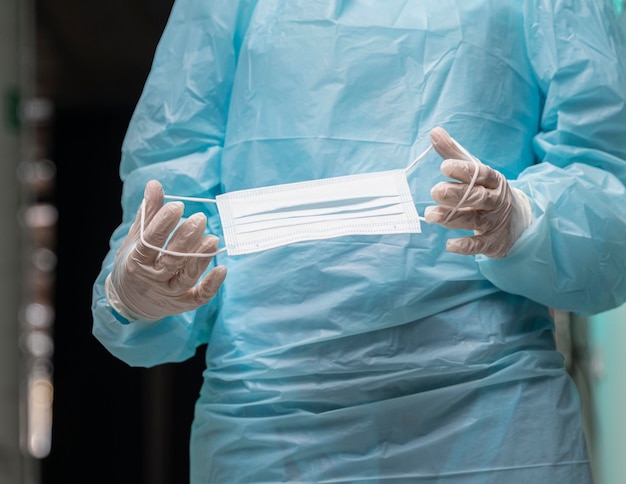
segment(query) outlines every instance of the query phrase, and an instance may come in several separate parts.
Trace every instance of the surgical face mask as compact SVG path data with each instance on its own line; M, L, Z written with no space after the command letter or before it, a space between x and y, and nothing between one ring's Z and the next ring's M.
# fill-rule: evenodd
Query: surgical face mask
M420 218L417 213L407 181L407 175L413 168L430 150L431 145L405 169L344 176L230 192L220 195L213 199L166 195L166 199L186 201L216 203L222 224L225 247L211 254L194 254L170 251L147 243L144 238L145 208L142 204L140 239L146 246L163 253L185 257L210 257L225 251L230 255L249 254L303 241L319 240L349 235L421 233Z

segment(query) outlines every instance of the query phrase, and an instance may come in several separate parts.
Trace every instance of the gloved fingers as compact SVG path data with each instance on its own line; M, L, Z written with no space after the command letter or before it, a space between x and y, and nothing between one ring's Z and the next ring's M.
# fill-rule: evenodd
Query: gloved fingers
M146 185L144 192L144 202L146 206L145 215L145 222L149 223L157 212L158 212L163 205L164 197L163 186L156 180L150 180Z
M486 211L495 210L502 206L502 198L504 193L500 186L494 189L489 189L479 185L475 185L470 188L467 184L451 182L440 182L431 189L431 195L434 201L442 205L449 207L459 207L457 208L469 207L475 210L484 210Z
M500 258L505 257L511 241L505 237L501 239L499 238L494 239L491 235L478 235L470 236L447 240L446 245L446 249L451 252L463 255L473 255L482 254L491 258Z
M195 283L200 276L206 269L211 261L213 257L193 257L189 259L186 270L190 277L193 278ZM202 237L201 241L196 251L198 253L208 254L216 252L218 248L219 238L213 235L209 234Z
M483 212L468 208L459 209L455 211L453 207L440 206L430 206L425 209L424 215L427 223L436 223L441 225L446 228L454 230L485 231L489 229L489 219Z
M206 227L207 221L206 215L198 211L186 219L173 233L167 245L167 249L171 251L186 253L197 252L198 248L201 244Z
M467 255L483 254L494 259L504 257L523 231L530 224L532 216L530 203L526 195L521 193L518 197L502 173L483 164L458 143L442 128L436 128L431 131L431 140L435 149L444 159L441 165L441 173L456 181L439 183L431 189L431 196L438 206L427 207L424 213L426 222L439 224L447 228L473 231L475 235L447 240L447 249L452 252Z
M425 208L424 213L424 218L427 223L436 224L440 224L447 228L449 228L446 224L447 218L454 208L438 205L433 205Z
M469 185L474 178L476 170L478 170L474 184L476 186L481 186L492 189L501 186L505 180L503 176L497 171L488 166L476 161L469 161L458 159L445 159L441 164L440 170L442 174L449 178L457 180Z
M226 275L226 268L222 266L214 267L196 286L196 280L188 277L182 273L171 281L169 287L172 293L176 294L175 299L170 303L176 307L176 312L182 312L194 309L209 302L217 293Z
M182 253L195 253L200 245L206 226L206 216L199 212L192 215L188 218L176 228L180 219L176 220L173 228L170 224L162 226L171 229L166 235L165 239L169 238L166 249L170 251ZM164 253L160 253L155 263L155 267L171 274L180 273L186 265L190 258ZM164 244L166 240L162 240L159 246ZM155 221L159 215L157 214Z
M142 215L144 218L144 226L147 226L163 204L164 196L162 185L157 180L150 180L146 185L144 192L144 197L141 205L138 210L133 224L129 231L128 238L139 239Z
M227 274L227 269L223 266L217 266L210 271L200 282L197 286L192 289L192 295L197 306L199 306L207 303L216 295Z
M472 209L459 209L453 212L454 209L440 206L426 207L425 214L425 219L427 223L437 223L448 229L474 231L478 233L490 232L499 227L499 223L493 220L489 212L479 211Z
M179 257L180 268L175 271L175 276L170 283L172 287L179 287L185 290L196 285L200 276L202 275L210 263L212 259L211 257L193 257L183 258ZM198 247L193 251L197 253L204 253L208 254L216 251L219 240L216 236L210 234L203 237Z
M436 127L431 130L430 135L431 141L434 148L443 159L453 159L468 160L468 154L448 133L443 127Z
M162 247L169 237L171 232L175 229L182 216L184 208L184 203L176 201L167 203L160 208L149 223L144 220L144 239L147 243L158 247ZM160 252L148 247L139 239L136 244L134 258L136 262L142 265L153 265L160 257Z

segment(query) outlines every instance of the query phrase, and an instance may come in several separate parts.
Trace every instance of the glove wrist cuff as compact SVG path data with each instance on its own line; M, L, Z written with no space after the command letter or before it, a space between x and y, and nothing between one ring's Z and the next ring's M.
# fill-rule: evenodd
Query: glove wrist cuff
M514 220L514 228L517 236L516 239L531 225L532 219L532 209L530 200L526 194L518 188L512 187L512 194L516 201L513 205L515 211Z
M112 282L112 276L110 273L105 280L104 290L107 303L110 307L130 322L137 320L142 319L140 316L134 313L123 304L118 295L117 291L114 286Z

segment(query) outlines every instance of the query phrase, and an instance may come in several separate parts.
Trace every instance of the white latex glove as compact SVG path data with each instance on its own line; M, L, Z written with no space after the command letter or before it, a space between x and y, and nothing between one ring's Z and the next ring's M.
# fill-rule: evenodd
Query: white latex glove
M143 319L156 320L166 316L192 310L209 302L216 294L226 275L226 268L222 266L215 267L198 283L199 279L211 261L211 257L184 257L161 253L144 245L140 239L141 207L135 221L116 255L112 272L106 280L105 291L108 303L123 316L130 320ZM170 202L163 205L164 195L161 184L153 179L146 186L144 194L145 211L144 240L149 244L162 247L181 219L184 208L182 202ZM218 238L211 235L202 236L207 222L205 214L197 213L191 216L176 229L167 245L167 250L188 253L212 253L217 249Z
M434 128L431 132L431 140L435 149L444 160L441 165L441 172L446 176L459 182L440 182L431 189L433 200L441 205L426 207L424 215L427 223L437 223L449 229L458 229L473 230L475 235L448 240L446 247L451 252L467 255L483 254L492 258L504 258L515 242L531 222L531 207L527 196L520 190L512 188L501 173L483 164L452 139L443 128ZM478 172L473 184L472 181L477 169Z

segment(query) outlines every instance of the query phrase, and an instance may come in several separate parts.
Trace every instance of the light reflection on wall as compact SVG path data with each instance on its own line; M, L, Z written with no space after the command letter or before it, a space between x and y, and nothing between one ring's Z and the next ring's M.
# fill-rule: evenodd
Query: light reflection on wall
M18 217L23 230L24 287L20 319L20 348L24 359L21 394L21 442L23 450L33 457L40 459L49 455L51 448L54 392L53 377L53 362L54 346L53 331L55 319L54 300L57 260L56 254L57 210L52 201L56 177L56 166L45 155L53 111L51 103L45 99L34 99L24 103L21 113L23 122L30 127L33 134L30 147L26 150L27 158L19 164L17 176L23 187L24 201Z

